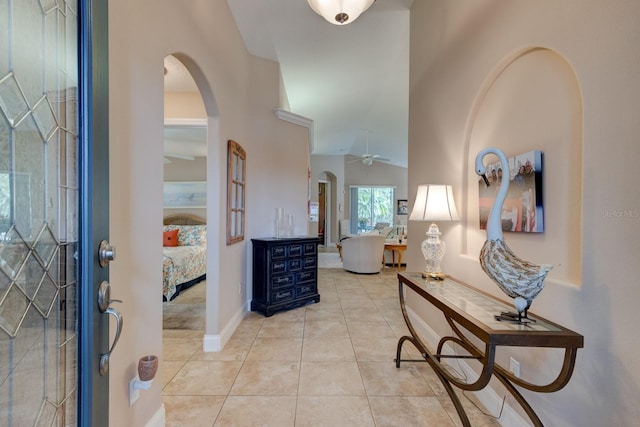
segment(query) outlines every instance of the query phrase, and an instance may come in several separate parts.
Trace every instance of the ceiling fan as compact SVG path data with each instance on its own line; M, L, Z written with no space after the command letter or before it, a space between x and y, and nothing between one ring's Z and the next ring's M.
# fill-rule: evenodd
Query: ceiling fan
M352 163L360 161L367 166L371 166L374 161L385 162L389 162L390 160L381 156L377 154L370 154L369 149L369 140L368 136L372 131L365 129L366 135L366 149L365 154L362 154L360 158L354 159L347 163Z

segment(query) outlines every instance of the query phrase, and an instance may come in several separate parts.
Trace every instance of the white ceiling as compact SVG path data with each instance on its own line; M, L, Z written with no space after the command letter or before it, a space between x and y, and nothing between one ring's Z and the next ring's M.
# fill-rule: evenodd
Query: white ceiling
M184 65L174 56L170 55L164 58L164 86L166 92L198 92L198 89L191 75Z
M414 0L378 0L353 23L343 26L332 25L314 12L305 0L227 0L248 50L251 54L279 62L291 112L314 120L314 154L329 155L364 155L368 136L369 153L389 159L395 165L407 167L409 67L409 9ZM173 84L168 72L164 85L181 85L179 75Z

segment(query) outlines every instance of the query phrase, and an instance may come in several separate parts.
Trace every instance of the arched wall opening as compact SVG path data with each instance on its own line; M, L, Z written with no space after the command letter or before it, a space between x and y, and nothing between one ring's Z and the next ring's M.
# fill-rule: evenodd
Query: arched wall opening
M318 192L320 193L322 187L325 192L324 199L324 243L326 247L335 246L335 244L338 240L339 206L338 200L337 177L332 172L324 171L318 175L318 181L319 185Z
M583 104L578 80L572 67L562 55L550 49L537 47L520 50L499 63L486 80L476 98L467 122L464 152L466 159L462 180L464 197L462 201L463 224L461 236L461 256L476 259L487 233L479 228L479 177L473 172L477 152L486 147L498 147L509 157L540 149L543 154L543 189L544 233L506 233L505 239L513 250L521 257L537 263L551 263L555 265L550 281L574 285L582 284L581 246L582 236L582 192ZM485 163L496 161L487 157Z
M187 86L174 92L167 91L167 84L165 83L165 122L174 123L198 123L206 128L206 133L203 150L200 154L204 162L204 176L202 180L206 182L206 208L199 212L205 217L207 226L206 251L206 289L205 318L204 329L205 337L219 334L220 256L220 241L224 242L221 218L221 201L225 196L221 190L222 186L220 172L222 168L220 127L218 106L210 86L196 61L187 55L180 53L174 53L166 57L171 61L175 62L185 75L181 76L187 81ZM175 83L177 89L181 88L180 83ZM165 82L167 70L165 65Z

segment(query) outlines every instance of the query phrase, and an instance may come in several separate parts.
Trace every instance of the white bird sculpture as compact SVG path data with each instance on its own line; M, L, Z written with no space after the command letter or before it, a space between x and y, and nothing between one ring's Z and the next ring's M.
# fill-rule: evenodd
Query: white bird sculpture
M500 159L504 178L501 183L490 212L486 228L487 234L487 240L481 249L479 258L482 269L509 297L514 298L514 305L518 314L504 313L495 317L500 320L510 320L521 322L523 318L528 319L527 312L533 300L543 289L545 278L553 266L549 264L537 265L521 259L514 254L504 241L501 223L501 211L508 192L510 175L508 161L504 153L496 148L486 148L478 153L476 160L476 173L482 177L487 185L489 185L483 160L486 155L491 153L497 155Z

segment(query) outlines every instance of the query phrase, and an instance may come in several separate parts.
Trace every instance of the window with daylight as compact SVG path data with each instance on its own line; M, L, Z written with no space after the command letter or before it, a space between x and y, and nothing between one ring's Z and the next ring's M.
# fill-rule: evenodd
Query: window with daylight
M389 226L393 224L394 214L394 195L395 187L352 186L350 189L350 232L354 234L359 233L367 233L377 226Z

